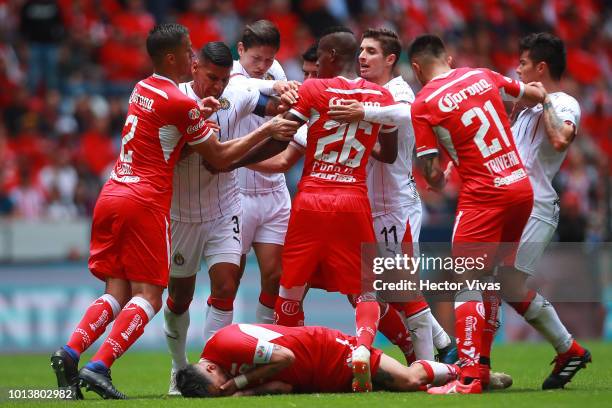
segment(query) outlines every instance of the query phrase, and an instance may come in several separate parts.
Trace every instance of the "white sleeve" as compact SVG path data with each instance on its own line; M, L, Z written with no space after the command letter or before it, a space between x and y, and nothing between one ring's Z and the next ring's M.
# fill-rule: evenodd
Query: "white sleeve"
M306 124L303 124L297 131L292 141L290 141L290 144L297 148L298 150L303 151L305 150L307 143L307 134L308 128Z
M238 97L237 112L239 117L243 117L253 113L255 111L260 95L260 91L256 87L252 86L247 87L242 89L235 94L239 96Z
M268 72L272 77L273 80L282 80L286 81L287 79L286 75L283 68L277 60L274 60L274 61Z
M402 123L411 121L411 105L406 103L400 103L382 107L368 106L364 106L364 120L370 122L379 123L389 125L396 125Z
M275 81L273 80L267 80L252 78L248 78L242 75L236 75L230 78L230 84L241 87L251 87L256 88L259 92L264 94L269 95L273 94L273 88Z
M580 107L577 101L572 97L568 95L563 95L558 98L555 98L551 101L553 105L555 112L560 119L564 121L567 121L574 124L577 132L579 124L581 113Z

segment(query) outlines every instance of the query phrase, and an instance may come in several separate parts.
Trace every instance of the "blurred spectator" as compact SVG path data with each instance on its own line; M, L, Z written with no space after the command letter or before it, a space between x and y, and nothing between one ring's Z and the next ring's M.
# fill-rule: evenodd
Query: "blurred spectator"
M212 9L212 0L190 0L188 10L179 17L178 22L186 26L189 30L193 48L198 49L202 48L208 42L221 40L218 24L211 13Z
M10 197L15 206L16 215L27 220L33 220L40 219L43 215L45 211L45 196L41 187L34 181L31 169L26 161L21 161L19 168L19 184L10 193Z

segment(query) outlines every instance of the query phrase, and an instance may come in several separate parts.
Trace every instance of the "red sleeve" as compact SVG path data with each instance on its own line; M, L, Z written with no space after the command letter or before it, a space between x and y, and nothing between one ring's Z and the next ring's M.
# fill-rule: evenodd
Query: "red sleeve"
M493 81L496 87L498 88L503 100L515 100L519 99L523 96L524 90L524 84L520 81L502 75L497 72L484 68L480 68L480 70L484 71Z
M297 103L288 111L303 120L308 121L310 117L310 111L313 104L312 91L313 84L314 80L309 79L304 82L300 87L298 91L298 95L299 97Z
M383 88L382 87L383 93L383 99L381 102L381 106L387 106L396 104L396 102L392 95L387 89ZM380 131L380 133L387 133L392 132L398 129L399 128L395 125L382 125Z
M210 128L208 127L205 120L202 116L200 110L196 101L189 99L183 99L178 102L174 112L176 125L180 133L184 135L186 142L190 145L195 145L205 141L215 132Z
M233 363L248 364L265 364L269 362L272 356L274 344L265 340L259 339L239 329L240 325L233 325L220 330L209 339L202 353L201 357L219 364L229 364Z
M416 142L416 156L418 157L434 153L438 153L438 146L436 136L432 128L433 124L432 123L431 116L428 111L427 107L423 101L413 103L411 115Z

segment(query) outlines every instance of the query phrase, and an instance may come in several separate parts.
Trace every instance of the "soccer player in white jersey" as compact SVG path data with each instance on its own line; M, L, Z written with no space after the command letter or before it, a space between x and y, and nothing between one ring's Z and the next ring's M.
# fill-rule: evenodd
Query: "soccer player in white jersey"
M281 256L290 213L291 201L283 173L262 173L246 168L236 170L241 193L243 214L242 227L242 242L243 252L242 265L243 271L247 253L253 248L257 257L261 276L261 290L256 314L258 323L272 323L274 318L274 306L278 293L281 270ZM259 79L260 91L265 94L274 93L282 93L290 88L297 89L297 83L286 81L285 73L280 65L274 58L280 46L280 34L275 26L267 20L260 20L252 24L247 25L238 44L239 60L234 62L231 82L241 82L248 78ZM240 134L245 134L258 127L268 119L253 114L239 121L238 127ZM285 80L284 87L276 88L272 86L274 80Z
M238 186L233 172L212 174L202 163L201 157L192 151L184 151L174 170L173 196L171 214L172 248L169 294L164 310L166 338L172 357L172 369L169 394L177 394L174 378L177 370L187 365L185 350L187 332L189 324L189 307L194 293L196 278L203 256L207 265L211 283L211 291L204 328L205 341L221 328L233 323L233 303L240 281L241 237L241 222L242 214ZM219 126L218 135L222 142L243 136L238 125L239 120L253 113L263 116L277 113L278 99L263 95L253 86L228 85L233 61L230 49L223 42L210 42L201 51L198 59L193 62L192 72L194 81L180 84L179 88L184 94L197 101L207 98L218 98L220 107L211 117ZM296 123L275 117L253 131L268 134L292 134L296 128Z
M562 388L582 368L591 360L591 354L576 342L560 320L552 304L536 292L528 289L525 284L526 279L534 273L537 263L557 228L559 211L559 198L552 185L552 180L558 171L577 132L581 114L579 105L573 97L562 91L560 80L566 66L566 52L562 40L548 33L534 33L523 38L519 43L520 58L516 71L523 83L540 82L547 93L544 103L521 110L511 128L518 151L527 170L534 192L534 205L522 236L515 263L516 271L501 273L504 296L517 312L553 345L557 353L553 370L543 384L543 389Z

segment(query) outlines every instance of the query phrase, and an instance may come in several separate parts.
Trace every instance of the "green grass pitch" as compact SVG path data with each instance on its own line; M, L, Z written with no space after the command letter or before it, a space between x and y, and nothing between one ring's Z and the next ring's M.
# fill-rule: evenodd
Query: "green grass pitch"
M612 343L586 343L592 353L594 362L578 374L565 390L541 391L540 386L552 367L548 365L553 356L552 349L546 344L525 343L495 346L493 355L494 369L510 373L514 379L514 385L508 390L470 396L433 396L422 393L400 393L378 392L367 394L327 394L295 395L190 400L179 397L166 397L170 362L169 356L162 352L139 352L129 353L116 363L112 372L114 384L132 399L127 401L113 401L112 403L122 407L213 407L217 408L234 407L263 408L280 407L311 407L316 406L340 408L377 407L490 407L506 406L511 407L566 407L580 408L602 406L612 406ZM49 355L0 355L0 406L60 406L64 401L8 400L8 389L47 389L55 387L55 378L49 365ZM101 400L95 393L85 392L86 401L76 402L76 406L106 406L112 402ZM400 359L399 351L392 349L386 351L396 358ZM197 353L191 353L191 361L197 360Z

